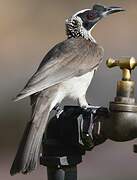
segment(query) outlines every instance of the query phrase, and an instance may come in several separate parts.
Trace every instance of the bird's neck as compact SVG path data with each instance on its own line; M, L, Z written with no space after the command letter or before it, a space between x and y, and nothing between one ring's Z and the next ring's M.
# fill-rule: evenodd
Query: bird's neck
M68 38L72 38L73 36L73 38L82 37L87 40L89 40L93 42L97 42L96 41L91 34L92 29L89 30L89 31L85 29L82 25L83 24L79 22L78 24L76 20L77 19L68 19L66 22L66 33Z

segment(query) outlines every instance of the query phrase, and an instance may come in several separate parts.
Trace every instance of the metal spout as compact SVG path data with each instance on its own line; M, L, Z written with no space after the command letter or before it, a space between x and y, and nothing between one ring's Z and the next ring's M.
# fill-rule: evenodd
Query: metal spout
M137 112L137 106L135 101L134 92L135 82L133 81L128 81L122 80L117 82L117 91L116 96L114 100L114 102L110 102L110 106L109 107L110 111L122 111L129 112L127 111L132 112L130 111L134 112Z
M131 80L131 72L137 65L137 61L133 57L131 58L123 58L119 60L115 60L111 58L107 60L107 66L110 68L117 66L119 66L122 71L122 80L118 81L117 83L117 87L116 96L114 99L114 101L109 103L109 112L110 110L109 116L109 120L105 125L107 136L109 138L116 141L127 141L133 139L137 137L137 106L134 95L135 82Z

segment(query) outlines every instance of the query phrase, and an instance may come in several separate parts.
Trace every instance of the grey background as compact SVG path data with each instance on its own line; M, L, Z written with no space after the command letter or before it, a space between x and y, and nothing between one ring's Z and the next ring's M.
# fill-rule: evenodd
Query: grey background
M116 82L120 77L121 73L119 69L117 68L110 70L105 67L105 62L108 57L132 56L137 57L137 0L104 0L100 1L86 0L82 1L78 0L55 0L57 1L49 0L0 0L0 81L1 85L0 92L0 170L0 179L3 180L27 180L46 179L46 167L40 167L34 172L27 176L19 175L12 177L9 174L9 170L26 123L30 117L29 97L17 103L12 102L12 98L21 90L29 78L36 69L45 54L51 47L65 38L64 22L67 17L70 16L77 11L85 8L89 8L96 2L107 5L111 5L120 6L128 10L124 13L113 15L99 22L93 31L93 34L99 44L100 44L104 47L105 51L104 61L98 70L90 87L87 96L89 102L98 105L103 105L107 106L109 101L112 100L115 95ZM92 152L88 152L84 158L83 163L78 166L78 176L80 180L108 180L106 179L115 180L135 180L137 177L137 155L132 153L132 145L136 140L124 143L118 143L109 141L95 148ZM137 81L137 73L133 72L133 79Z

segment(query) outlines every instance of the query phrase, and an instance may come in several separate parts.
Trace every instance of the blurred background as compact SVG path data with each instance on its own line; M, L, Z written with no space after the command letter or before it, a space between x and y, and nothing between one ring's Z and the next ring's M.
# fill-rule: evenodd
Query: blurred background
M126 12L113 15L99 22L93 31L93 35L98 43L104 47L105 51L104 61L95 76L91 86L88 91L88 101L96 105L102 105L107 106L109 101L113 99L115 95L116 81L121 78L121 71L117 68L109 70L105 65L106 58L110 57L131 56L137 57L137 0L99 0L101 1L86 0L82 1L78 0L28 0L0 0L0 85L0 140L0 180L27 180L46 179L46 168L41 166L34 172L26 176L20 174L13 177L10 176L9 171L18 145L26 123L30 117L30 112L29 97L23 100L15 103L11 100L24 86L29 78L35 71L40 62L49 49L57 43L65 39L65 32L64 23L66 18L77 11L85 8L89 8L95 3L99 3L109 5L121 6L127 10ZM95 148L92 152L88 152L84 158L82 163L78 166L78 178L81 180L103 180L107 179L116 180L133 180L137 178L137 155L132 152L132 146L137 140L124 143L118 143L109 141ZM133 78L137 81L137 72L134 72ZM136 95L137 93L137 86L136 88Z

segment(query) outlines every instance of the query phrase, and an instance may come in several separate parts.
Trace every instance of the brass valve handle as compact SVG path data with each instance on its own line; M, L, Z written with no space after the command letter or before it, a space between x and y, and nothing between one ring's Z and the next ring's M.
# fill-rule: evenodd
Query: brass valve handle
M119 66L123 73L122 80L126 81L130 81L131 79L131 72L137 65L137 61L134 57L128 58L126 57L124 58L125 57L121 58L118 60L112 59L114 58L109 58L106 63L107 67L111 68L117 66Z

